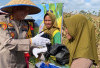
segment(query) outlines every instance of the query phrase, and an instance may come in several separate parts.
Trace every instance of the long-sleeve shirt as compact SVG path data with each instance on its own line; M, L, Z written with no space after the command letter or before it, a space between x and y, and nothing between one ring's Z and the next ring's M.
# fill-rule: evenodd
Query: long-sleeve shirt
M25 39L27 32L27 24L25 22L21 21L17 21L11 20L10 22L9 18L6 18L6 16L2 15L0 17L0 68L24 68L26 64L25 62L24 53L24 52L28 52L30 47L30 43L29 39Z

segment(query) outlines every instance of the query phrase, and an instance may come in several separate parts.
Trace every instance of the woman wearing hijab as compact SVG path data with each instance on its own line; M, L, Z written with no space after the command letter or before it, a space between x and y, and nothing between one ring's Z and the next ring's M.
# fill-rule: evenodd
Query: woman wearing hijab
M93 23L92 23L86 19L86 17L80 14L76 15L75 15L69 18L65 19L64 18L64 22L66 29L66 36L68 40L68 42L67 46L70 52L70 58L69 65L71 65L71 68L90 68L92 64L95 64L95 66L98 62L97 51L95 39L95 29L93 25Z
M57 43L60 44L61 44L61 36L59 28L57 24L56 17L50 9L48 12L47 10L47 12L44 16L44 24L43 31L44 33L49 35L50 37L50 38L52 45ZM47 67L51 65L48 63L52 63L56 65L64 68L70 68L68 66L60 65L54 62L55 61L55 57L52 56L51 58L51 55L49 61L46 61L44 64L43 62L39 64L40 63L36 64L37 67L44 68L49 68ZM55 66L51 68L56 68ZM60 67L57 67L57 68L59 68ZM53 62L53 60L54 60L54 61Z
M61 35L57 24L56 17L51 11L49 11L45 14L44 19L44 23L43 32L50 35L51 37L51 42L52 44L57 43L61 44Z
M57 44L61 44L61 34L60 34L60 30L57 24L56 17L51 10L47 11L47 13L44 15L44 27L43 27L43 32L50 35L51 38L50 38L52 45L57 43ZM57 66L54 66L54 67L52 66L52 68L59 68L60 66L61 68L69 68L69 66L65 64L65 65L61 65L55 62L55 60L56 58L54 56L50 56L50 58L49 61L45 62L45 64L41 64L41 66L40 66L41 68L48 68L48 66L50 66L50 64L49 63L51 63L51 66L53 64L57 65ZM45 64L46 64L46 65ZM43 66L42 66L43 65ZM47 67L46 66L47 66Z

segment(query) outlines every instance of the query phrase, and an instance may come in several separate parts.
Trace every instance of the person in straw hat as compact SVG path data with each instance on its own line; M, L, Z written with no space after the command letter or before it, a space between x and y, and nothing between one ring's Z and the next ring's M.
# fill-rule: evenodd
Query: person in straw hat
M7 13L8 13L8 15L4 15L0 16L0 68L25 68L26 66L25 60L24 53L29 51L29 49L33 46L38 45L42 46L40 45L46 45L46 43L50 43L50 40L42 37L40 36L44 33L41 33L37 35L36 36L29 39L25 39L27 34L28 29L27 24L22 20L24 19L26 15L31 14L35 14L40 12L41 11L34 3L29 0L11 0L8 4L1 8L1 10Z

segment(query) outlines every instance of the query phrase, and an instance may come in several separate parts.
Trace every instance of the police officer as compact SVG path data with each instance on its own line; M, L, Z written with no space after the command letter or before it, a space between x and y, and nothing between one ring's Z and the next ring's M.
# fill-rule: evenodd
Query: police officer
M29 39L25 39L27 35L28 28L26 23L22 20L24 19L26 15L31 14L35 14L40 12L41 11L34 3L29 0L11 0L7 5L1 8L1 10L9 14L7 15L1 15L0 18L0 68L25 68L26 64L25 61L24 52L28 52L30 48L31 47L37 45L46 45L46 43L50 43L50 40L45 38L43 38L40 36L44 33L39 34L34 37Z

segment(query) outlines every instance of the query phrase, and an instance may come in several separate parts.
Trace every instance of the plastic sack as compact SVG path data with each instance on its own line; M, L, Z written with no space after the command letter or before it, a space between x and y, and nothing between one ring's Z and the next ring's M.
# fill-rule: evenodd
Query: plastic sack
M56 62L61 65L64 65L69 63L69 55L70 57L69 50L66 48L67 47L61 44L53 44L55 45L48 44L47 47L47 51L44 55L47 60L48 60L50 56L55 56L56 58Z
M40 66L40 68L60 68L60 67L50 63L47 65L44 63L43 62Z

